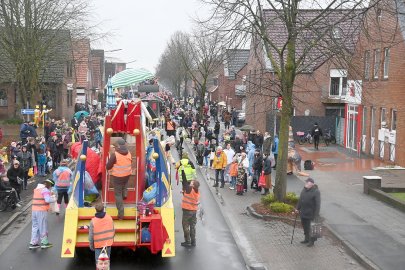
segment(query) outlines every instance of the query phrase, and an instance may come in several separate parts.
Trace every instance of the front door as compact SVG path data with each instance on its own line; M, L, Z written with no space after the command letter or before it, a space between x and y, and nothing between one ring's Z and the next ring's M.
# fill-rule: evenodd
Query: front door
M358 148L357 143L357 134L358 116L357 118L358 112L358 107L355 105L348 105L347 117L346 118L348 122L347 121L346 139L347 137L346 144L346 148L353 149L351 150L357 151Z

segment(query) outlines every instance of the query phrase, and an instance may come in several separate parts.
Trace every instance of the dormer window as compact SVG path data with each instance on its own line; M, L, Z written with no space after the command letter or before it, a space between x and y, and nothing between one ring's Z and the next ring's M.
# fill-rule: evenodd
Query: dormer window
M341 39L343 37L343 33L341 28L337 27L334 27L332 30L332 37L335 39Z

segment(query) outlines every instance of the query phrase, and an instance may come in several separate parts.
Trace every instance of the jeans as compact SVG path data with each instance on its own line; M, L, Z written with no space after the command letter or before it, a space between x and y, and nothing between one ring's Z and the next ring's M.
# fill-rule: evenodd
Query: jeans
M208 166L209 164L209 156L204 156L204 166Z
M228 164L225 168L224 177L226 182L230 182L230 174L229 176L230 169L230 165L232 164Z
M231 187L235 188L236 184L236 176L231 176L231 178L230 187Z
M220 175L221 186L222 185L224 185L224 170L220 169L216 169L215 172L215 184L218 184L219 179L218 179Z
M41 164L39 165L38 166L38 175L40 176L44 176L46 175L45 170L46 172L45 164Z

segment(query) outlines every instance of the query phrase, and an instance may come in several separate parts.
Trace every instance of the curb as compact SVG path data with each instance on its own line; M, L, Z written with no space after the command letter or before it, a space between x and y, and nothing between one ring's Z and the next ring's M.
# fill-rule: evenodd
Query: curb
M364 267L369 270L381 270L381 268L380 268L367 257L364 255L348 241L344 239L341 235L328 224L325 223L324 225L341 243L349 254L353 257Z
M22 208L21 211L19 211L13 214L8 220L8 221L3 224L0 228L0 234L1 234L17 219L22 213L26 212L28 208L30 208L32 204L32 201L30 201L27 205Z
M248 260L242 252L241 252L243 259L245 263L246 267L247 270L268 270L268 268L264 265L263 264L258 262L254 262L248 263ZM233 227L229 221L229 219L225 214L221 206L224 205L218 200L220 199L215 199L215 200L218 205L221 212L228 226L229 227L234 238L237 246L240 251L242 250L242 247L237 239L237 237L235 237ZM193 162L196 162L196 160L194 152L190 147L188 143L183 143L183 147L184 145L186 149L187 147L187 152L189 153L189 157L193 157ZM209 185L208 187L212 195L216 198L217 196L214 189L213 191ZM197 167L196 165L196 170L199 170L202 175L204 176L203 172L198 165Z
M358 263L364 267L369 270L381 270L378 266L373 263L369 258L365 256L357 249L340 235L338 232L331 228L331 226L326 223L323 223L323 225L334 237L338 239L345 249ZM286 218L282 218L274 216L270 216L258 214L251 206L247 206L247 211L254 217L260 219L266 219L266 217L269 217L281 220L290 220L292 219Z
M288 221L293 222L296 220L290 218L277 216L273 215L262 215L257 213L251 206L247 206L246 209L249 213L251 215L256 218L261 219L268 220L266 219L271 219L283 221ZM300 221L298 220L297 220L298 222Z

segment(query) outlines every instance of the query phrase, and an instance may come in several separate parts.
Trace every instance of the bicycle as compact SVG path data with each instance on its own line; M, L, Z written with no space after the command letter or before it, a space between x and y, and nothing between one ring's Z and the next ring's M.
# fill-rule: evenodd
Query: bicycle
M324 141L326 146L328 146L330 143L335 144L336 144L336 139L334 135L332 134L330 129L327 129L323 136Z
M297 133L296 131L296 133L298 137L298 143L301 145L307 142L308 143L312 144L313 142L313 138L310 133L310 131L307 131L306 135L305 132L298 131Z

